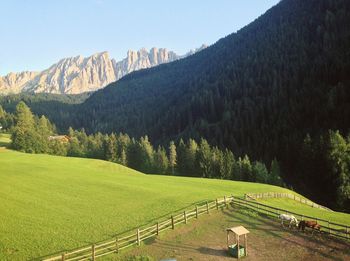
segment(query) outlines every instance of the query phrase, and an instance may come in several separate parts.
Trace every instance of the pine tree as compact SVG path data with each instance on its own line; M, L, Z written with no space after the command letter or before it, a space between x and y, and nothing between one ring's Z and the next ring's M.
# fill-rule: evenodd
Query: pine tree
M211 175L211 149L208 143L205 139L201 139L197 154L197 162L201 176L209 178Z
M106 160L113 162L117 162L117 151L116 147L117 145L117 141L116 137L114 133L110 134L112 135L106 136L105 145L105 154Z
M127 166L127 158L126 149L124 148L122 148L120 158L120 162L122 165Z
M154 150L152 145L149 140L147 134L145 137L141 137L140 139L139 146L141 154L141 164L139 167L141 171L148 173L152 172L153 168L154 154Z
M196 159L197 157L198 145L195 140L191 139L189 139L187 143L186 158L186 163L187 175L194 176L200 176L200 173L197 168L197 164Z
M183 140L181 139L177 147L177 172L181 175L185 175L188 173L187 164L187 159L186 155L187 151L186 146Z
M169 165L171 169L172 174L174 175L175 168L177 163L177 156L175 143L172 141L171 140L169 147Z
M49 121L45 116L41 116L36 125L36 131L39 135L40 139L38 142L40 146L40 148L38 152L43 153L48 153L49 149L49 143L48 139L49 137L52 133L52 127Z
M252 174L252 166L249 157L246 155L245 155L242 160L241 163L241 171L243 180L248 181L253 181Z
M329 133L330 143L330 147L329 156L333 169L333 171L336 177L337 189L337 201L338 205L344 209L350 209L350 145L341 135L338 131L330 131Z
M35 131L34 126L34 116L30 110L24 102L20 102L16 107L15 117L16 119L16 125L14 130L12 134L12 146L14 149L26 152L32 152L30 153L36 152L36 144L38 137Z
M169 163L166 153L165 149L159 146L155 154L154 161L154 168L156 172L157 173L161 174L165 174L166 173L168 169Z
M268 183L269 175L268 171L264 163L257 161L255 162L254 162L252 170L253 172L253 177L255 182L262 183Z
M281 174L280 167L278 161L275 159L274 159L271 164L270 176L268 184L269 183L275 185L282 185Z
M233 175L232 177L235 161L235 159L233 153L227 149L224 150L222 161L220 165L220 171L221 175L220 176L225 179L232 179Z

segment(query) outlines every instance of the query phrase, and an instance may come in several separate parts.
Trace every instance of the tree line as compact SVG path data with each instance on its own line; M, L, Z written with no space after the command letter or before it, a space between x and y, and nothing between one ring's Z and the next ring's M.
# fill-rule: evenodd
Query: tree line
M337 185L329 181L331 171L323 161L329 162L328 152L330 147L324 147L324 154L316 150L306 159L303 142L308 132L314 146L319 147L329 139L329 130L338 130L344 138L350 130L350 73L349 47L350 43L350 0L284 0L249 25L219 41L201 52L175 62L132 73L101 90L94 93L82 104L72 104L65 100L53 100L49 97L40 98L36 95L25 101L37 115L46 115L63 133L71 126L76 129L84 128L87 133L127 133L134 138L148 135L149 139L167 149L170 140L174 140L178 148L181 137L185 142L191 138L200 143L201 138L205 138L209 143L223 151L227 148L235 153L236 159L248 154L251 161L260 160L268 167L276 156L280 164L285 182L299 192L320 203L330 207L344 209L336 203ZM8 111L13 110L18 101L24 97L0 97L0 102Z
M307 134L301 147L300 152L299 160L295 162L295 178L300 180L307 184L328 184L324 186L322 196L329 201L332 201L334 206L341 209L350 211L350 133L346 136L341 134L339 131L329 130L326 134L311 136ZM319 173L325 173L322 175Z
M132 138L126 134L120 133L103 134L99 132L89 135L83 130L76 130L69 128L66 139L49 139L56 136L56 127L44 116L39 117L35 116L24 102L20 102L16 107L13 117L14 123L11 130L12 134L12 148L21 151L31 153L44 153L56 155L101 159L121 164L146 173L164 174L223 179L247 181L283 185L278 161L274 159L269 167L259 161L251 161L247 155L243 157L236 157L229 149L221 150L217 146L212 146L203 138L198 142L193 139L181 140L176 144L172 140L167 147L159 146L155 148L146 135L138 139Z

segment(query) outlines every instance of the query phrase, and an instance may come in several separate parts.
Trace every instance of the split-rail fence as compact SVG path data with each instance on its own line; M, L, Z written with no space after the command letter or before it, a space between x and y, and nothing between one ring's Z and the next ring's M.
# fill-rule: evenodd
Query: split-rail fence
M269 206L258 202L231 196L218 199L209 202L207 201L201 204L195 206L191 209L183 211L166 219L155 223L147 227L141 227L135 230L134 232L115 237L115 238L65 252L41 259L44 261L59 261L94 260L100 257L114 253L118 253L122 250L134 246L140 246L141 242L158 235L162 232L169 229L175 229L176 226L182 224L187 224L190 219L197 218L204 214L208 214L214 209L218 210L223 207L228 208L229 205L241 207L249 209L264 215L276 218L283 213L292 214L301 220L308 219L316 220L321 226L321 232L344 239L350 240L350 233L349 226L347 225L337 223L317 217L309 216L283 209Z

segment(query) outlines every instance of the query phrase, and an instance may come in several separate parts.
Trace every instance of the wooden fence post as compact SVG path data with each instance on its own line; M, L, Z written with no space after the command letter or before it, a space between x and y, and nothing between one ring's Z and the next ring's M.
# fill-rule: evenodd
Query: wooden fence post
M348 240L349 236L349 227L347 225L346 230L346 237Z
M216 209L218 210L219 209L218 204L218 199L216 199Z
M174 229L174 219L172 215L171 217L171 222L173 231Z
M198 206L196 206L196 217L198 220Z
M224 202L226 209L227 207L226 196L224 196Z
M62 253L61 260L64 261L65 259L65 253Z
M118 237L116 237L116 253L119 253L118 238Z
M159 222L157 222L156 227L156 235L159 235Z
M137 229L137 243L139 247L140 245L140 231L141 230Z
M186 225L187 223L187 218L186 211L184 211L184 221Z
M301 215L301 219L303 222L304 218L304 215Z
M95 261L95 246L93 243L92 248L92 255L91 258L92 256L92 261Z
M207 214L209 214L209 208L207 200L206 203Z

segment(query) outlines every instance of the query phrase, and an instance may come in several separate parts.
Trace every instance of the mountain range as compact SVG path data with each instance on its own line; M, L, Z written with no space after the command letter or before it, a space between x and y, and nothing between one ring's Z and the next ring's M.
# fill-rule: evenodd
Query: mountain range
M263 161L266 165L275 159L279 162L284 181L299 192L325 205L332 207L342 204L350 209L350 195L345 205L338 201L339 190L350 194L349 161L346 157L339 167L330 160L329 149L330 145L329 133L338 130L342 135L350 137L350 26L350 0L283 0L250 24L218 41L204 50L188 57L143 70L133 72L93 93L81 104L69 104L58 102L32 101L29 105L35 114L48 116L64 134L70 125L77 130L83 128L88 133L126 133L135 138L146 135L155 144L167 145L172 140L178 141L191 138L199 141L203 137L213 146L230 149L237 156L243 158L248 154L250 159ZM12 107L22 97L0 99L5 109ZM242 171L253 167L246 165Z
M189 51L186 55L179 55L164 48L157 48L153 47L149 51L144 48L137 51L129 50L125 59L118 61L110 58L108 52L101 52L85 58L81 56L62 59L57 63L45 70L40 72L31 72L29 71L17 73L10 73L0 78L0 94L14 94L23 92L28 93L76 94L87 92L92 92L102 88L111 83L134 71L147 68L174 61L188 56L207 47L203 44L199 49Z

